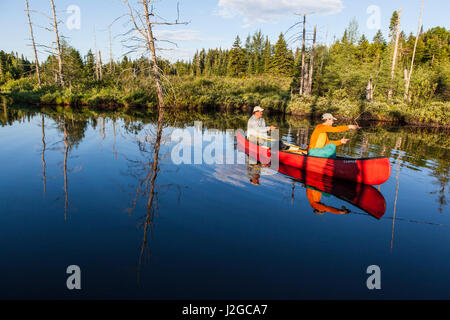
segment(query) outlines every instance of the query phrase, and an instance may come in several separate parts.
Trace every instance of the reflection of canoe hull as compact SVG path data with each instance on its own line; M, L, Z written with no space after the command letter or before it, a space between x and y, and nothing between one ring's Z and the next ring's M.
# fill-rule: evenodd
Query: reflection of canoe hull
M279 172L300 181L306 185L314 188L320 191L328 193L348 202L365 211L379 220L384 215L386 208L386 203L382 194L375 188L369 185L336 179L331 178L331 177L310 172L282 164L279 164Z
M282 151L278 151L278 155L279 163L302 169L311 172L336 178L374 185L382 184L389 178L391 170L389 159L385 157L381 157L360 159L334 159L300 155ZM258 146L258 145L248 141L245 137L243 131L238 130L237 135L237 143L240 150L244 152L263 163L270 163L271 153L270 149Z

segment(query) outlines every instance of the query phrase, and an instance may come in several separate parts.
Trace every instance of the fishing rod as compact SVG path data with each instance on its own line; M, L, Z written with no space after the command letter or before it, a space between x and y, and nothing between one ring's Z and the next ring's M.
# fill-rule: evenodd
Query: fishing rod
M448 227L448 225L443 224L439 224L431 222L423 221L419 220L415 220L400 218L396 218L396 220L400 220L401 221L415 223L426 224L436 226L444 227ZM360 212L349 212L353 214L359 215L370 216L366 213ZM393 217L382 217L379 219L386 219L393 220Z

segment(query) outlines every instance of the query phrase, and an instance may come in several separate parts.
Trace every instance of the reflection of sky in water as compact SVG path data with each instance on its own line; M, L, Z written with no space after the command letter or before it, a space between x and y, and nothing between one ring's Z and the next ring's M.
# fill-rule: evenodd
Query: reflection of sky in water
M67 160L68 221L64 221L64 134L53 119L45 116L46 166L46 194L43 189L42 140L41 116L37 115L27 120L0 128L0 239L4 258L0 263L1 284L0 297L161 298L450 298L450 278L447 273L450 266L450 220L448 206L437 202L440 196L448 197L448 160L434 157L430 154L417 154L414 149L389 150L393 174L379 189L386 201L386 212L380 221L368 216L360 209L332 195L322 195L322 202L339 209L343 204L354 213L343 216L328 214L317 216L309 205L304 184L279 173L261 176L259 186L250 183L246 164L174 165L169 158L173 144L168 137L173 128L164 129L160 166L157 179L157 206L138 285L136 274L143 233L142 223L147 213L145 197L139 196L135 210L130 216L126 210L130 206L151 155L139 153L136 139L148 136L153 142L155 126L150 123L139 127L135 136L132 125L119 118L115 123L107 117L104 129L100 119L93 128L91 120L80 140L69 149ZM70 264L80 264L84 277L85 289L80 297L64 289L65 269ZM369 292L365 286L365 268L373 263L381 266L383 292ZM356 136L343 152L354 155L360 152L362 136ZM376 156L382 148L369 138L368 153ZM285 139L294 143L295 136L291 133ZM438 169L442 171L440 185L436 176ZM393 225L394 203L396 220Z

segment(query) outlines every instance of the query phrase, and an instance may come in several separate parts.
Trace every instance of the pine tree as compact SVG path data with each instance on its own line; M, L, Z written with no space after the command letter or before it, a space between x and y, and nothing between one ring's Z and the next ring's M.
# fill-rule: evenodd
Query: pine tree
M85 57L84 66L84 73L87 78L92 79L94 78L95 66L95 58L91 50L90 49Z
M264 43L263 62L264 69L264 73L269 72L271 67L272 53L272 47L269 40L267 36L266 35L266 39Z
M389 35L390 41L394 41L394 37L396 32L396 28L398 19L398 12L396 11L394 11L392 15L390 20L389 31Z
M271 62L271 72L275 74L279 74L287 76L292 76L294 60L292 52L287 48L287 44L282 33L279 36L278 40L274 47L274 54L273 58Z
M244 51L241 47L241 42L239 36L237 36L234 43L229 55L228 64L228 70L227 74L230 76L242 76L245 74L246 70L245 52Z

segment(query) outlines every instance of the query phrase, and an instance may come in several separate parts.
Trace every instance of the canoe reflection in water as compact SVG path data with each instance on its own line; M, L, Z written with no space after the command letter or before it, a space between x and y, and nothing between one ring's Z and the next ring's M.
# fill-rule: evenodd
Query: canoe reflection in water
M379 219L384 215L386 208L386 203L384 197L377 189L372 186L334 178L327 176L309 172L283 164L279 164L278 172L290 177L296 181L304 184L308 201L313 209L313 212L319 215L323 214L327 212L335 214L346 214L352 212L344 206L337 208L327 205L322 202L327 196L332 195L349 203L363 210L375 218ZM259 181L261 173L261 168L269 166L258 163L254 164L247 162L247 173L252 184L259 185Z

